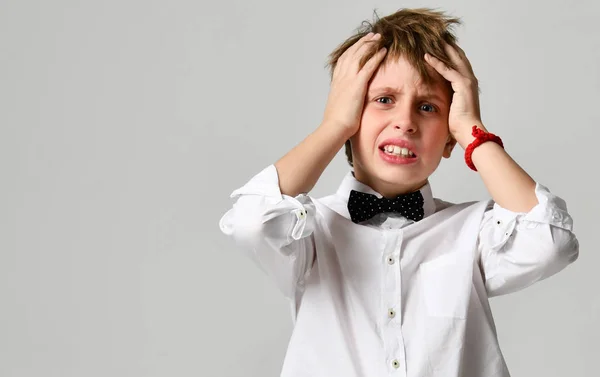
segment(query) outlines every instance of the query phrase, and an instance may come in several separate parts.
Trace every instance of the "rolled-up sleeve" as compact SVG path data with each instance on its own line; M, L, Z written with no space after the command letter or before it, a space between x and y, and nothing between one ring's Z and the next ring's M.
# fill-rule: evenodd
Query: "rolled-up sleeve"
M567 210L565 201L549 192L545 186L536 182L535 193L539 203L527 213L510 211L492 202L485 213L480 230L478 246L482 271L485 278L487 292L490 297L518 291L555 274L577 259L579 251L578 241L573 232L573 221Z
M233 239L239 248L245 252L259 267L273 279L282 293L288 298L298 300L301 293L305 278L312 266L315 254L312 234L315 226L316 210L311 198L304 194L293 197L282 194L279 188L278 175L275 165L270 165L254 177L242 187L232 192L231 197L235 201L231 209L222 216L219 225L222 232Z

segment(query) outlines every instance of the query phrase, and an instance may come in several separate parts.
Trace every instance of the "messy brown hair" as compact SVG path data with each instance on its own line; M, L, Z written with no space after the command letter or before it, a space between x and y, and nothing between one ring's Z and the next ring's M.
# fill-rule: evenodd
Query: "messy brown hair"
M330 74L332 78L337 63L342 54L364 36L370 32L381 34L381 38L373 43L372 49L358 62L361 69L371 57L384 46L388 49L383 65L390 61L395 61L401 57L405 58L417 71L426 85L432 84L433 78L428 70L429 65L424 59L425 52L437 58L451 68L456 69L455 65L448 57L442 44L445 42L456 48L456 38L452 32L453 26L461 24L461 19L451 17L440 11L426 8L418 8L416 9L401 9L383 18L379 18L375 12L373 22L363 21L360 27L356 30L355 34L338 46L329 56L327 65L330 69ZM345 144L345 150L348 162L352 166L352 151L349 139Z

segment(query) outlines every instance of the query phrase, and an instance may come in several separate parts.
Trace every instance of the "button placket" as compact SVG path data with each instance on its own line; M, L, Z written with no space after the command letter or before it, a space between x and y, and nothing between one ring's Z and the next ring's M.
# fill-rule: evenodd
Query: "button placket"
M383 264L382 298L381 317L383 322L382 333L386 354L387 364L390 371L395 374L401 367L401 361L404 356L404 351L402 330L399 324L402 295L401 267L400 258L402 246L403 235L403 231L398 229L391 229L383 232L385 238L382 262Z

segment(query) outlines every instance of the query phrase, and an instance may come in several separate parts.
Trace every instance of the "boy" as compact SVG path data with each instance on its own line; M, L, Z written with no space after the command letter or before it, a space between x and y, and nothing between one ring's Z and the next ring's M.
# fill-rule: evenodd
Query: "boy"
M565 202L534 181L504 150L500 138L486 131L479 114L478 85L469 62L449 30L460 21L428 9L402 10L366 25L331 54L332 83L322 124L290 152L231 194L237 203L221 219L220 228L233 238L269 274L292 305L294 327L281 375L286 377L379 376L454 376L459 377L509 376L497 339L488 298L520 290L565 268L578 257L578 246ZM443 157L448 158L457 143L465 150L466 165L479 172L493 200L455 204L433 198L428 179ZM352 169L334 194L317 200L307 194L343 144Z

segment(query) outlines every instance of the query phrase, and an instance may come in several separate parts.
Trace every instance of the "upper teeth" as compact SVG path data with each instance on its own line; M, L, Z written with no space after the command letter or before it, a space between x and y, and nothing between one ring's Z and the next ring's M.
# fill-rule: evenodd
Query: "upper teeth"
M414 153L408 149L407 148L403 148L396 145L385 145L384 150L388 153L396 155L410 156L414 156Z

